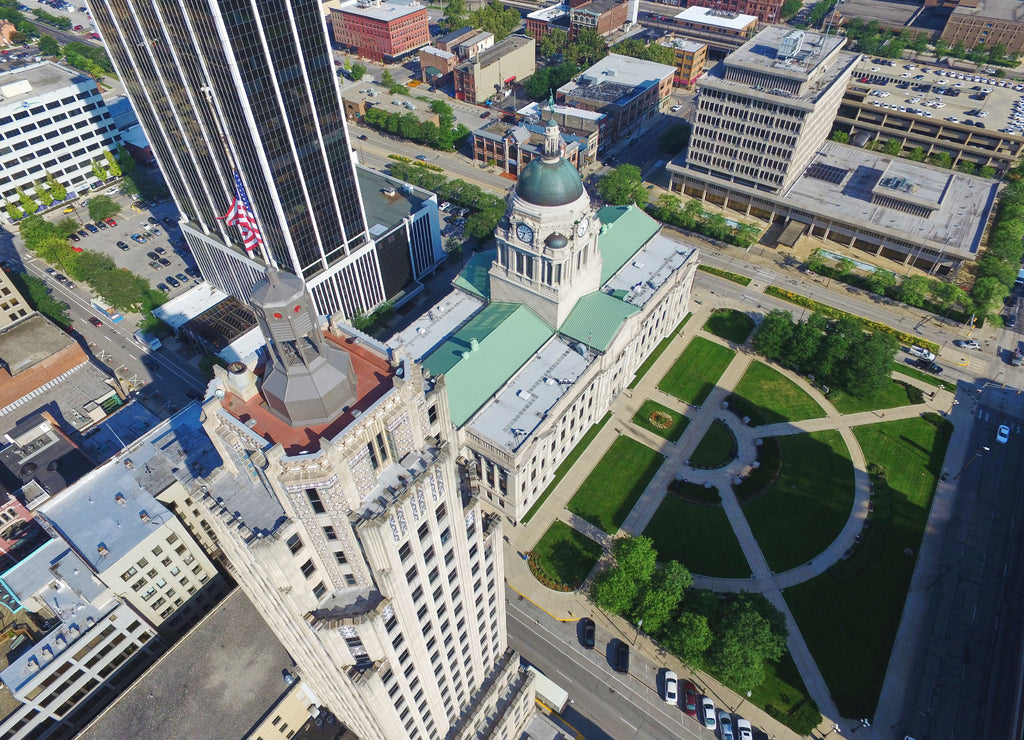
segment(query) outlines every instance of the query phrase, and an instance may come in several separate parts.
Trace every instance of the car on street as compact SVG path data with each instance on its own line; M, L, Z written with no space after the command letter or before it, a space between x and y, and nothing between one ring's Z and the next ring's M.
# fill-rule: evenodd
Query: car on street
M62 284L68 282L68 278L62 274L60 273L55 273L54 276L57 281Z
M736 733L738 740L753 740L752 727L748 720L741 718L737 718L736 723Z
M664 676L664 699L666 703L675 706L678 701L678 678L676 672L667 669Z
M717 728L716 710L713 701L707 696L701 697L701 715L703 719L704 726L714 732Z
M89 316L89 323L96 327L102 327L103 325L102 321L94 316Z
M491 113L490 111L483 111L485 112L481 113L479 117L482 119L485 119L490 117Z
M672 105L671 110L673 112L677 112L681 110L682 106L681 104L677 104L673 106Z
M158 287L156 288L162 292L167 293L168 293L170 289L169 289L167 285L163 283L159 283L156 287Z
M84 228L91 233L97 233L99 230L97 226L92 223L84 223Z
M422 161L427 161L427 156L422 154L416 155L416 159Z
M137 243L141 244L146 242L146 238L137 233L130 234L131 239Z
M980 350L981 346L977 340L972 339L968 339L966 340L954 340L954 345L962 349Z
M172 276L166 276L165 281L169 286L174 287L179 287L179 282Z
M159 255L154 251L151 251L146 253L147 258L154 261L159 259Z
M698 709L697 706L697 692L696 687L691 681L687 680L682 683L683 709L684 713L692 717L696 717Z
M620 673L629 673L629 645L620 639L615 646L614 657L614 669Z
M49 275L56 275L57 273L56 269L51 267L50 268L46 268L45 272Z
M719 710L719 728L721 740L734 740L732 721L731 715L724 710Z
M587 617L580 619L580 631L581 643L586 649L590 649L594 648L596 640L596 629L594 621Z
M929 373L938 375L943 373L943 368L937 364L924 358L919 358L915 363L917 367Z
M996 441L1001 444L1005 444L1008 442L1010 434L1010 427L1006 425L1000 425L997 430Z
M114 218L110 217L110 218L103 219L107 225L112 227L117 226L117 222Z
M1015 313L1007 315L1004 322L1005 326L1009 327L1013 327L1015 325L1017 317Z
M915 345L910 346L908 351L912 356L924 359L928 361L933 361L935 358L935 354L925 348Z

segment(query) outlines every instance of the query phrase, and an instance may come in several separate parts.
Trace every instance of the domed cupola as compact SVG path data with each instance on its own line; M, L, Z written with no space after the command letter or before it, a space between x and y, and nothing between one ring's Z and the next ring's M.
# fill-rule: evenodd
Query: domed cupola
M567 246L568 242L567 237L559 233L553 233L545 239L545 245L551 249L561 249Z
M532 160L523 169L519 176L516 191L517 195L528 203L541 206L554 207L570 204L577 200L584 192L584 188L581 175L572 164L561 156L561 140L558 127L554 120L549 120L545 130L544 154L542 158Z

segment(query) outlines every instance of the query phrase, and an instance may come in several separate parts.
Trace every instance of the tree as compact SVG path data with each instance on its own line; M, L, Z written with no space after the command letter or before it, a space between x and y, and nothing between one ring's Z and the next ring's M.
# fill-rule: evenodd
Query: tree
M805 370L811 367L812 363L818 352L823 338L823 332L827 325L827 320L822 314L814 313L806 320L798 323L794 328L785 349L783 357L786 363L798 369Z
M55 177L51 173L47 172L46 177L47 184L55 200L62 201L67 197L67 191L65 187L57 181Z
M785 636L774 633L770 622L750 605L749 600L741 596L729 602L723 610L722 616L715 632L715 638L707 653L708 663L727 684L742 691L751 690L760 685L764 678L766 662L778 660L785 652Z
M933 280L931 284L931 293L938 301L943 309L949 308L951 306L956 304L965 305L968 299L965 291L955 284L939 280Z
M575 40L569 46L565 53L565 57L575 63L584 66L590 66L606 56L608 52L604 38L593 29L587 28L578 33Z
M386 68L382 73L380 82L383 87L389 88L393 86L396 82L390 70Z
M897 340L890 335L878 332L866 336L862 331L851 347L839 369L839 379L845 391L854 397L865 397L879 390L889 382L891 376L892 358L899 348Z
M122 174L127 176L132 174L137 169L137 164L134 158L125 146L119 144L116 157Z
M799 12L803 6L801 0L785 0L780 9L780 15L783 20L787 20Z
M921 146L916 147L908 153L907 158L914 161L919 162L923 162L926 157L926 152Z
M445 12L439 22L439 26L446 32L451 32L462 28L467 25L469 14L466 8L464 0L448 0L445 7Z
M793 332L794 327L792 314L787 311L776 309L771 311L765 316L753 338L753 348L759 353L770 359L776 359L780 358Z
M76 221L68 217L64 217L54 224L56 229L61 235L66 237L75 232L80 228L80 224Z
M664 639L666 647L683 661L690 664L700 664L704 655L714 639L706 615L683 610L673 622Z
M887 295L890 289L894 287L897 281L895 274L890 271L881 269L876 269L867 276L866 280L869 290L880 295Z
M990 165L985 166L981 167L978 173L979 176L987 178L994 178L996 175L996 168Z
M715 213L706 217L704 224L704 233L708 236L719 240L723 240L729 232L730 228L724 216L720 214Z
M446 255L450 257L456 257L462 254L463 250L462 242L454 236L448 236L443 245L443 249Z
M898 299L909 305L917 307L922 307L930 290L929 280L926 276L914 275L905 278L901 284L897 292Z
M31 197L26 194L22 187L18 186L16 190L21 205L21 209L27 214L34 214L38 209L38 205Z
M634 37L620 42L614 45L611 50L614 53L663 64L675 67L675 52L672 48L658 44L646 44L638 38Z
M121 168L111 151L107 150L104 153L104 157L107 163L107 170L112 177L119 177L122 173Z
M91 162L92 173L97 180L103 181L107 178L107 174L100 162L100 160L96 160Z
M902 151L902 143L900 139L890 138L885 143L884 147L885 153L891 156L896 156Z
M104 220L115 215L121 211L121 207L118 203L108 196L104 195L99 195L91 199L88 205L88 211L90 219L94 221Z
M357 62L352 64L349 72L351 79L357 81L363 78L367 71L367 66Z
M656 566L656 553L653 549L651 538L641 537L628 537L616 540L613 549L616 565L600 574L593 583L591 597L599 607L618 614L629 614L641 591L646 588L650 581Z
M693 584L693 578L689 571L679 562L672 560L657 570L652 578L650 586L641 593L633 615L638 621L642 620L646 631L650 634L657 634L670 619L681 601L685 590Z
M641 207L645 205L648 199L648 191L642 179L641 170L636 166L629 163L617 166L613 171L602 177L598 184L598 191L602 198L609 203L616 205L624 205L635 204Z
M41 54L47 56L57 56L60 54L61 50L60 44L51 36L45 34L40 37L38 44L38 47Z
M971 297L974 303L976 313L983 316L998 310L1003 300L1009 293L1009 287L992 277L984 277L976 280L971 292Z
M42 181L37 179L33 184L34 188L34 192L36 196L40 201L44 207L51 205L53 202L53 197L46 189Z
M855 263L850 259L846 257L842 257L839 261L836 268L836 272L839 276L844 277L848 275L855 268Z
M967 159L962 159L957 166L958 170L966 174L974 174L976 169L977 165L974 161Z
M841 130L836 130L832 132L831 140L839 143L848 144L850 139L849 134Z
M11 221L17 221L25 217L25 214L15 203L8 201L5 205L8 216Z
M568 44L568 33L560 29L552 29L547 32L541 37L537 43L537 49L541 56L548 58L556 55L564 50Z
M931 163L936 166L948 169L952 167L952 158L949 153L940 151L933 154L930 158Z
M522 17L519 11L510 7L506 8L499 0L492 0L489 4L478 10L472 12L469 17L473 25L494 34L495 42L503 40L521 23Z

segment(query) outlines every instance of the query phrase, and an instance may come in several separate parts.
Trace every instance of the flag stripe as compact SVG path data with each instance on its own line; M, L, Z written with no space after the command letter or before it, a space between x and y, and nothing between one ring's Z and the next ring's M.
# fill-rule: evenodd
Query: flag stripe
M251 252L258 247L263 247L263 239L254 217L239 173L235 170L232 175L235 185L235 192L229 210L221 219L226 221L228 225L238 226L244 246L247 252Z

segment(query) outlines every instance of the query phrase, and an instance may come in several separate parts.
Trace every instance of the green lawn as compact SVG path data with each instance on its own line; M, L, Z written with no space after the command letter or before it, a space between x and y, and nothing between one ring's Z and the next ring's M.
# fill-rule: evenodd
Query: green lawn
M582 455L593 440L613 415L609 411L601 420L589 429L565 459L557 468L552 481L523 518L523 524L528 523L572 466Z
M750 703L767 710L769 714L785 723L786 717L796 706L809 699L809 695L797 668L788 650L778 662L766 664L765 680L751 692Z
M855 397L837 390L831 392L829 396L830 401L841 414L849 414L905 406L922 402L921 391L917 387L891 380L880 387L879 391L863 397Z
M702 575L729 578L748 578L751 572L723 509L719 506L703 506L682 501L674 496L667 495L643 533L652 539L660 561L677 560L693 572Z
M932 374L924 372L904 362L894 361L892 370L940 388L946 388L953 382L947 383L941 378Z
M602 549L600 545L563 522L555 520L531 552L531 561L535 569L551 581L548 585L561 585L570 589L576 589L582 584L602 554Z
M637 370L632 381L627 388L633 389L642 379L653 365L670 345L692 317L692 313L688 313L671 334L662 340Z
M722 309L714 311L702 329L729 341L738 344L744 344L754 326L754 320L744 313L733 309Z
M810 419L825 416L825 412L815 400L801 388L778 371L761 362L754 361L734 389L733 395L741 398L746 404L730 402L733 409L750 418L753 426L780 422Z
M664 461L664 456L644 445L626 436L619 436L580 487L568 504L569 510L610 534L615 534Z
M632 423L673 442L678 441L690 422L689 418L652 400L647 399L632 419ZM666 427L660 427L653 422L651 418L654 413L666 414L671 420Z
M735 351L702 337L695 337L658 384L658 388L691 405L700 406L707 398L735 355Z
M952 429L950 424L933 413L923 417L857 427L855 432L866 459L885 467L891 492L891 512L875 553L857 572L843 574L841 579L832 571L804 584L785 590L786 600L843 716L854 717L871 716L876 706L938 478Z
M765 494L745 504L743 510L752 531L771 569L777 572L782 572L808 561L827 547L841 531L851 513L854 495L853 465L841 436L836 430L776 437L781 447L782 465L778 478Z
M737 441L731 430L722 421L716 420L711 423L704 436L692 453L688 462L693 467L706 470L717 469L723 467L734 459L737 453Z

